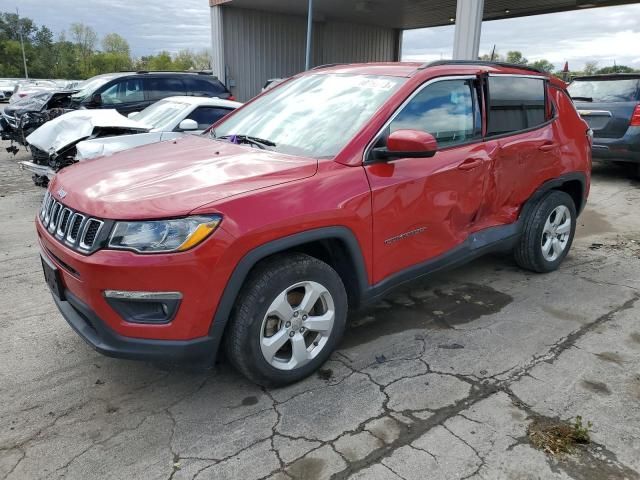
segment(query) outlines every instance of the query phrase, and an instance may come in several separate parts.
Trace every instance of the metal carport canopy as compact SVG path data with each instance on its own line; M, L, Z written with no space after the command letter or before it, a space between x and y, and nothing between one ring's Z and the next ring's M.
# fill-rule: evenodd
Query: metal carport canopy
M404 30L409 29L439 26L451 24L455 21L457 0L314 0L314 16L316 20L338 20ZM579 9L638 3L638 0L484 0L483 20L493 20L574 10ZM307 15L307 0L210 0L211 5L229 5L235 7L284 14Z

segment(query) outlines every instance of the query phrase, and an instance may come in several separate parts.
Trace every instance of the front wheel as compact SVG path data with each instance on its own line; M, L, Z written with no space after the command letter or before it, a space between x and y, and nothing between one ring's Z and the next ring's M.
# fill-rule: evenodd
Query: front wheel
M326 263L304 254L279 255L267 260L253 272L240 295L225 336L226 352L232 364L243 374L255 383L266 386L282 386L299 380L311 374L325 362L338 343L344 331L348 309L346 292L340 276Z
M567 255L572 243L575 234L577 214L575 205L572 198L567 193L560 191L552 191L546 194L533 209L525 220L524 230L521 239L514 252L516 262L523 268L537 272L544 273L556 270Z

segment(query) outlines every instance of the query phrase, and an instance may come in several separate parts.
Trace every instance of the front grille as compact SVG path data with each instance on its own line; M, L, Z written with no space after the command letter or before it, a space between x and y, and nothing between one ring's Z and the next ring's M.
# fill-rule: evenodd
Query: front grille
M39 217L43 225L52 236L62 243L75 250L86 254L96 250L99 246L98 242L99 236L102 231L104 224L102 220L86 216L67 207L54 198L48 190L44 197Z

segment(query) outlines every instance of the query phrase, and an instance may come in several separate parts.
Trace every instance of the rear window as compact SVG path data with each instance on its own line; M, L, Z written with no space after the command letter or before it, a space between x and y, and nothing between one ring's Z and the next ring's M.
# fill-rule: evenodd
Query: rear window
M639 79L603 79L599 80L575 80L568 88L571 97L579 101L608 102L621 102L636 101L638 97Z
M533 128L546 122L547 118L545 87L545 79L508 76L493 76L488 79L489 93L488 130L487 135L498 135Z
M217 80L207 80L202 78L192 77L185 79L187 89L190 95L198 96L213 97L227 96L227 90L221 82Z

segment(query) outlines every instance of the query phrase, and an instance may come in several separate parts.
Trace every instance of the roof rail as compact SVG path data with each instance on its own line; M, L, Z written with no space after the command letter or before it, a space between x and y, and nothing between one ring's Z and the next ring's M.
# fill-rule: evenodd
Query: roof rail
M426 63L420 66L417 70L422 70L431 67L447 65L467 65L471 66L475 65L482 66L492 66L512 68L526 70L546 75L549 73L531 66L515 64L504 62L487 61L477 60L440 60L437 61Z
M177 71L173 70L141 70L135 71L127 70L123 70L118 73L134 73L138 74L161 73L185 73L201 75L213 75L213 72L210 70L203 70L199 71L195 70Z
M335 66L346 65L346 63L329 63L331 64L326 64L313 67L311 70L315 70L333 67Z

